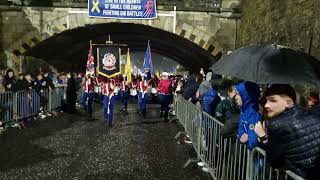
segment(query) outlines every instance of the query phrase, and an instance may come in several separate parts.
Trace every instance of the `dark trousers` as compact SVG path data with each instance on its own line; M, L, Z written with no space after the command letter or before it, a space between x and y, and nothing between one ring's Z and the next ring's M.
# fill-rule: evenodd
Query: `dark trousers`
M110 96L104 96L103 104L104 112L104 116L105 120L108 124L111 127L113 123L113 111L115 103L115 96L111 96L111 98L108 97Z
M127 92L125 91L121 91L123 90L119 91L120 96L122 104L123 104L123 108L126 110L127 110L128 104L128 96L129 96Z
M166 119L168 118L169 106L171 99L171 94L160 94L160 99L161 109L161 113L164 113L164 118Z
M94 94L93 92L89 92L89 93L84 92L82 98L82 102L83 110L88 113L89 113L90 116L92 116L93 108L93 102ZM88 105L86 105L87 99L88 97Z
M148 99L147 93L144 94L144 97L142 97L142 93L140 91L138 94L138 100L139 112L143 113L147 112L146 111L147 97Z

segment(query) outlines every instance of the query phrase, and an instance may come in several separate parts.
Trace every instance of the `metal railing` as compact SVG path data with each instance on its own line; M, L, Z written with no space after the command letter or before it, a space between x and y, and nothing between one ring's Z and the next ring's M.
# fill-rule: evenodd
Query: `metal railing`
M62 102L65 98L66 94L65 87L56 87L54 90L48 89L41 91L41 97L37 91L33 89L29 91L24 91L10 92L0 93L1 117L0 121L4 124L12 124L19 120L31 117L37 115L40 111L41 105L44 105L44 111L48 111L50 112L61 108Z
M185 166L191 162L200 161L204 163L204 165L209 171L213 179L218 180L265 180L278 179L276 180L284 179L303 180L303 178L288 170L283 172L272 168L266 162L266 152L262 149L258 147L254 148L251 152L245 145L241 144L236 137L229 137L225 138L221 136L221 130L224 125L220 122L208 114L202 111L195 105L179 96L175 96L175 105L176 115L178 119L185 128L185 133L189 136L197 155L197 158L188 161Z

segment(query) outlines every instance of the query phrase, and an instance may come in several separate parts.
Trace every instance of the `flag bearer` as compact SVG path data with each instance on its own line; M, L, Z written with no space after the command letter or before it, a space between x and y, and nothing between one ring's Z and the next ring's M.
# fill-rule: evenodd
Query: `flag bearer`
M147 98L147 94L148 84L146 80L145 81L146 75L144 74L142 74L141 77L138 82L138 92L139 90L138 97L138 103L140 116L141 114L144 118L145 117L146 111Z
M103 104L104 112L104 117L107 124L108 122L108 126L111 127L113 126L113 110L115 103L115 97L114 93L115 85L111 79L108 79L106 83L103 84L102 88L102 92L104 96Z
M92 120L93 105L94 91L95 84L97 83L94 77L90 77L90 76L88 73L85 77L84 82L82 84L83 88L83 92L82 101L83 110L88 113L88 116L89 120ZM88 104L87 102L88 99Z
M160 95L161 111L161 117L164 117L165 121L168 121L169 103L170 104L172 96L171 93L172 84L171 80L168 79L168 75L170 75L166 72L163 72L162 74L162 78L159 83L158 86L158 91Z

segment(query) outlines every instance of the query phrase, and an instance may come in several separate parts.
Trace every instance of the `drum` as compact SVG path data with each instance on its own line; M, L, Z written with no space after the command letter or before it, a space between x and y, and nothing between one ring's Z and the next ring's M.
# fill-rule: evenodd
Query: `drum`
M118 86L117 85L114 89L114 94L118 94L119 90L120 92L120 87Z
M152 89L151 87L151 93L153 94L157 94L157 89L153 87Z
M135 89L130 89L130 96L136 96L137 94L137 90Z
M96 93L100 93L102 88L100 87L102 86L95 86L94 91Z

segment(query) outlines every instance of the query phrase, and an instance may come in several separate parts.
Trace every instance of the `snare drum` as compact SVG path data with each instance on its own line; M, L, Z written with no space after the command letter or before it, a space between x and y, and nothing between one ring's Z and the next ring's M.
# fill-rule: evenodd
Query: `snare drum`
M137 90L135 89L130 89L130 96L136 96L137 94Z

